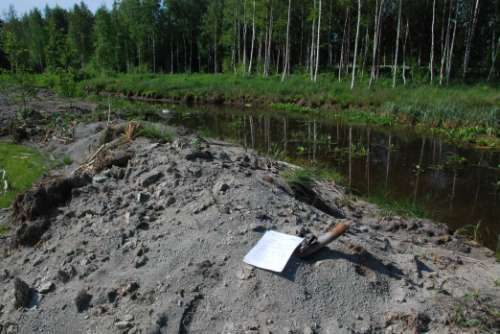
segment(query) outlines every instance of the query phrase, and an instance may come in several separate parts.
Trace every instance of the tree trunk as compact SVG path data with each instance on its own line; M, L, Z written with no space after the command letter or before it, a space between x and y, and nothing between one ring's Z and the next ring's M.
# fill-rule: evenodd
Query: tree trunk
M400 36L401 24L402 4L402 0L400 0L399 5L398 16L397 31L396 44L394 60L393 77L393 81L392 85L394 89L396 86L397 67L398 65L399 46Z
M407 80L406 79L406 49L409 32L409 20L407 20L405 32L405 35L403 47L403 63L402 76L404 85L406 85Z
M246 75L247 53L246 49L247 43L247 28L246 9L246 0L244 0L243 11L243 37L243 74Z
M380 3L376 0L374 24L373 50L372 57L372 64L369 84L370 89L376 77L377 65L377 59L378 43L380 39L379 35L380 33L380 26L381 14L384 0L380 0Z
M449 83L451 70L452 64L454 47L455 43L456 32L457 28L458 12L458 6L457 6L455 14L454 24L454 28L452 40L450 49L448 57L447 68L447 83Z
M289 0L288 7L287 29L286 36L286 40L284 66L281 81L284 82L288 73L290 56L289 51L290 53L289 42L290 34L291 14L291 0Z
M440 86L441 84L442 86L445 73L447 61L448 61L448 57L450 41L450 35L452 11L453 0L450 0L449 8L448 13L448 22L446 31L446 35L445 39L444 48L442 51L441 63L440 76Z
M436 0L433 0L433 11L432 22L431 31L432 29L431 38L431 47L430 62L429 66L430 74L430 79L431 85L433 84L434 76L434 56L435 36L435 26L436 6Z
M248 71L249 74L251 74L252 70L253 56L254 52L255 36L256 32L255 21L255 8L256 4L255 0L253 2L253 6L252 25L252 41L251 46L250 61Z
M357 57L358 51L359 34L360 30L361 12L361 0L358 0L358 13L357 24L356 33L355 44L354 55L352 72L351 89L351 90L354 88L356 72Z
M310 80L313 81L314 77L314 67L315 47L315 37L316 17L316 0L312 0L314 1L314 13L311 31L311 40L310 55L309 66L310 76Z
M340 59L339 58L338 78L339 82L341 82L342 72L345 61L345 48L346 42L345 42L347 34L346 31L347 31L347 27L349 14L349 7L347 7L346 12L342 41Z
M267 77L269 76L271 52L272 39L273 23L273 9L272 4L270 4L269 13L269 19L267 39L265 49L264 73L264 76Z
M477 22L478 15L479 11L479 0L476 0L472 19L472 24L467 35L466 43L466 47L464 56L463 71L463 78L465 79L467 74L470 56L470 52L473 38L474 37L475 29Z
M496 32L493 28L492 35L491 55L491 64L487 79L489 81L492 79L495 72L495 66L499 48L497 45L496 36Z
M319 0L319 5L318 24L317 34L316 55L316 62L314 78L314 82L317 82L317 78L319 66L320 55L319 50L320 52L320 33L321 25L322 5L322 0Z

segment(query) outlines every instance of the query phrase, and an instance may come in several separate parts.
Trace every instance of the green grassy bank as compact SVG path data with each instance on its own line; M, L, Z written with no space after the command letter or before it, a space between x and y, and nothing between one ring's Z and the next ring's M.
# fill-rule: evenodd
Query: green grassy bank
M53 88L62 95L68 96L111 93L132 98L194 103L199 104L225 104L239 106L252 105L272 108L278 111L290 111L324 117L339 117L348 122L392 126L399 125L410 126L421 132L430 132L441 136L454 142L489 148L500 148L500 90L498 85L475 84L469 85L431 86L427 84L414 84L392 88L390 80L380 79L372 88L368 88L368 83L364 81L358 82L355 88L351 91L349 81L339 82L335 75L325 74L320 76L317 83L311 82L307 75L293 75L282 83L279 76L265 78L260 76L244 77L231 74L116 74L76 76L58 73L33 75L33 84L39 87ZM9 80L9 75L1 75L0 80Z
M455 85L443 87L424 85L401 86L393 89L388 81L380 80L373 89L368 88L368 83L360 82L352 91L347 82L339 82L335 76L322 75L317 83L312 83L307 76L295 75L282 83L279 77L264 78L260 77L240 77L230 74L157 75L149 74L122 74L85 80L81 84L81 89L88 92L99 93L107 92L120 94L124 96L201 103L222 103L238 105L250 104L268 106L281 110L319 114L326 117L339 115L352 122L385 125L403 124L440 134L454 140L487 147L500 146L500 89L494 86L482 85Z
M39 152L31 148L23 146L8 143L0 142L0 170L6 170L5 179L2 178L2 173L0 173L0 179L1 183L0 190L0 208L4 208L11 205L17 193L21 192L31 187L33 183L39 179L50 167L49 161ZM4 179L7 181L8 186L6 193L4 190Z

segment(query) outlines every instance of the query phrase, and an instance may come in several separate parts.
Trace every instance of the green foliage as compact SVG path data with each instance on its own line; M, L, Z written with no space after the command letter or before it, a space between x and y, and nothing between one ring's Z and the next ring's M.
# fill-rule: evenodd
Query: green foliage
M62 96L67 97L73 97L79 95L78 86L76 81L74 72L71 70L58 70L55 72L56 76L56 81L54 87L57 93Z
M425 218L430 216L429 212L428 212L421 206L417 204L413 201L409 199L396 199L392 198L385 194L376 193L371 195L367 197L367 201L375 204L379 207L381 216L386 217L397 216L395 215L410 218Z
M159 141L162 142L171 142L174 137L173 132L169 131L162 126L158 124L150 123L142 123L138 130L137 136Z
M0 194L0 208L8 207L12 202L17 193L27 189L47 171L50 166L50 164L43 155L33 149L22 146L0 142L0 168L5 170L8 183L8 189L6 193Z
M315 182L320 181L334 182L339 183L343 183L344 179L342 175L334 169L325 167L315 166L310 166L306 167L293 169L287 171L282 174L283 178L287 181L288 185L293 188L299 186L306 188L312 188Z
M469 239L478 243L482 242L481 241L480 230L481 225L481 221L480 221L475 225L471 224L464 226L460 228L455 231L455 235L458 235Z
M9 232L10 228L6 225L2 225L4 224L0 225L0 236L5 235Z
M453 312L450 320L452 324L460 328L475 329L481 332L489 333L493 330L498 329L498 322L500 318L500 311L495 306L487 305L487 298L482 297L478 291L467 291L461 299L462 300L457 301L456 305L453 309Z
M71 165L73 163L73 159L68 155L65 155L62 160L63 164L67 166Z

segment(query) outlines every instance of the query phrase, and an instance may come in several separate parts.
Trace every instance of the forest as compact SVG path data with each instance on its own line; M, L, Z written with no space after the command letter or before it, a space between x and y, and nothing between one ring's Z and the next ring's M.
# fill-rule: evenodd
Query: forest
M113 72L144 73L233 73L243 76L279 76L283 82L292 73L306 74L311 81L316 81L319 73L330 73L329 78L350 83L351 87L362 80L371 87L381 76L389 79L393 86L412 82L445 85L451 82L485 82L498 80L500 72L500 0L427 0L423 1L395 0L307 0L123 0L114 2L111 8L101 7L93 14L83 2L68 10L59 7L36 9L19 16L12 7L0 24L1 33L0 66L6 70L34 72L69 71L84 75Z

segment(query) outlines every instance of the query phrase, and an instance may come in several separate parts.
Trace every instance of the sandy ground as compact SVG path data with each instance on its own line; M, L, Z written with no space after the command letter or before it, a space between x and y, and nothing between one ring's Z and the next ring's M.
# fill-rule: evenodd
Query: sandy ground
M71 174L97 147L103 124L81 124L76 128L74 141L64 144L54 138L43 143L44 150L72 156L74 164L56 172L62 176L45 180L36 190L29 192L17 208L0 211L0 224L10 224L12 233L0 239L0 333L312 333L496 333L499 329L500 288L494 282L500 278L500 264L496 263L491 251L451 235L446 227L428 220L381 216L377 207L345 194L343 188L331 183L317 183L313 188L334 212L340 212L345 218L334 217L298 199L287 188L282 175L288 166L233 145L201 139L179 129L174 142L162 144L141 138L115 147L109 153L110 158L97 172ZM348 233L312 257L303 259L293 256L282 274L253 268L243 263L243 257L268 230L303 236L319 235L335 224L346 221L354 222ZM29 200L40 196L40 190L64 194L62 201L53 195L51 201L35 203Z

